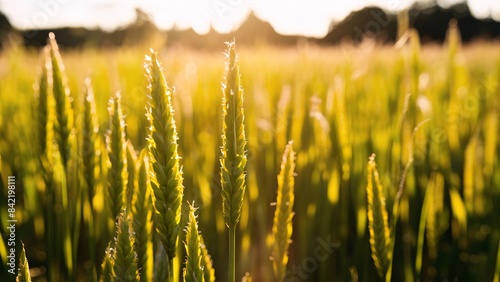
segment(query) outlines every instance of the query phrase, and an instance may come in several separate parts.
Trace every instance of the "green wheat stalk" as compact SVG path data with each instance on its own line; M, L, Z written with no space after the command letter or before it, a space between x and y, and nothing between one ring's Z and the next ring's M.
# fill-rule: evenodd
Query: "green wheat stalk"
M66 79L64 76L64 68L54 33L49 34L50 55L52 79L52 85L53 95L55 102L55 110L57 123L56 124L56 138L61 156L62 160L62 163L66 170L68 169L68 165L71 155L71 146L70 135L72 134L73 126L73 111L71 107L71 99L69 91L66 85Z
M177 242L180 230L181 206L184 188L182 183L183 179L182 170L179 163L178 146L177 141L178 137L173 113L171 91L167 84L155 52L151 51L151 57L147 58L147 65L146 69L148 74L150 86L149 104L146 115L150 123L148 142L149 153L151 180L151 185L153 189L155 199L154 203L155 211L154 219L156 231L160 240L164 247L168 257L169 265L169 274L170 280L173 280L173 259L176 255L177 246Z
M186 266L183 273L185 282L200 282L204 281L204 276L202 262L203 257L202 252L200 247L201 243L200 235L198 230L198 226L195 213L196 209L193 204L189 204L188 223L185 230L186 234L185 248L187 257L186 258Z
M382 185L381 185L378 172L376 168L375 157L373 153L368 162L368 182L366 190L367 191L368 219L372 257L378 273L382 279L386 279L392 255L390 251L391 247L391 233L388 222L388 215L383 194ZM375 181L375 187L373 184L373 178Z
M246 187L245 179L246 175L245 168L247 160L245 149L246 143L244 121L243 96L243 90L240 84L240 76L234 41L226 44L228 45L227 57L225 85L223 87L223 97L222 101L223 121L222 145L220 161L221 167L221 178L223 209L223 215L226 225L229 229L229 281L235 282L235 236L236 226L239 221Z
M77 250L75 246L77 245L80 231L81 207L81 190L77 180L77 170L74 166L79 164L72 155L75 140L74 131L74 116L71 104L72 99L66 84L66 78L64 74L64 66L59 52L59 48L53 33L50 32L48 42L50 49L50 57L52 80L52 94L55 105L55 118L53 123L54 127L55 137L65 175L65 185L62 186L62 204L61 220L67 230L64 247L64 257L69 280L74 279L74 268L77 262ZM69 206L69 198L76 204ZM67 245L68 239L71 245Z
M200 233L200 247L202 254L202 261L201 261L203 269L204 281L209 282L214 282L215 280L215 271L213 267L213 262L210 255L209 254L205 244L203 236Z
M124 211L118 216L118 221L116 226L117 232L114 243L115 249L113 260L113 281L139 281L139 274L137 262L137 256L134 250L134 245L135 239L132 224L132 219Z
M127 186L128 178L126 148L125 123L121 107L121 98L120 93L116 93L114 97L110 97L108 109L110 118L109 121L109 130L106 139L109 163L108 164L108 185L106 202L109 210L114 221L124 206L125 198L124 194Z
M97 165L96 156L100 155L99 147L96 143L99 137L97 116L94 96L90 76L85 81L85 88L83 98L83 106L81 122L81 164L83 187L83 216L86 226L86 232L88 233L89 255L93 266L95 265L96 258L95 251L95 241L93 205L93 199L95 194L96 176L95 170ZM92 268L92 274L94 282L96 279L96 271L94 266Z
M152 206L150 181L148 176L149 166L147 155L147 150L143 150L140 154L137 160L137 176L135 180L135 187L131 205L133 218L133 227L136 233L135 247L138 257L138 265L141 275L141 281L152 281L153 277L153 253L152 232L153 228L152 219Z
M276 208L272 230L273 245L272 248L273 267L275 278L279 281L283 281L285 276L288 259L288 250L292 233L292 225L294 197L294 173L295 163L294 158L293 143L291 140L286 146L283 156L280 173L278 176L278 186Z
M42 57L43 59L40 76L36 86L35 101L35 115L37 122L37 147L40 158L40 165L41 173L45 186L45 188L40 197L45 207L44 212L44 216L45 234L47 250L47 275L50 280L58 279L57 275L60 273L59 268L59 258L56 254L56 247L54 243L57 216L53 208L57 190L54 175L55 164L54 166L53 149L58 150L52 142L55 135L54 128L55 115L54 108L54 98L51 94L52 88L52 79L50 55L50 46L45 46Z
M25 251L24 245L22 242L21 248L20 261L19 265L18 274L16 278L16 282L31 282L31 278L29 270L29 266Z
M83 180L88 191L88 199L90 203L92 203L92 199L95 193L96 175L95 176L96 156L99 155L99 147L95 145L98 138L98 125L95 101L90 76L85 81L85 89L83 101L82 133L82 160Z

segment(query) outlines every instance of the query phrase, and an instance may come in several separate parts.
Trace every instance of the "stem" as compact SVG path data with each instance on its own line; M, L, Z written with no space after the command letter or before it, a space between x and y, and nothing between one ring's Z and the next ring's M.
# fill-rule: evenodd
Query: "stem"
M173 282L174 282L174 258L171 258L167 257L168 259L168 280L166 281Z
M229 282L235 282L235 234L236 229L233 225L233 227L229 227L229 270L228 268L229 276Z

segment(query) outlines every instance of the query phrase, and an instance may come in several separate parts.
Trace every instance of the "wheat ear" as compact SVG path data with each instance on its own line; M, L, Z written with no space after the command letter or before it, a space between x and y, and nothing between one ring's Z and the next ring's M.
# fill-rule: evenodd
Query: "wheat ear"
M275 277L278 281L283 281L285 276L288 259L288 248L290 243L292 232L292 225L294 197L294 173L295 163L294 158L293 143L291 140L286 146L281 164L281 170L278 176L278 186L276 208L272 230L273 244L272 248L273 266Z
M57 42L53 33L49 34L50 55L52 75L52 87L55 104L56 122L57 120L56 129L56 138L61 156L62 163L67 171L69 160L71 156L71 145L70 136L72 132L74 123L73 122L73 111L71 107L71 99L69 91L66 85L66 79L64 76L64 66L61 59Z
M391 244L391 235L388 223L388 215L383 194L382 185L381 185L378 172L376 168L375 157L373 153L368 162L368 182L366 190L367 191L368 219L370 238L370 244L372 253L372 257L378 273L381 278L385 280L389 267L391 256L390 250ZM373 180L375 181L375 185L373 184Z
M25 251L24 244L22 244L21 248L20 261L19 265L18 274L16 278L16 282L31 282L31 278L29 270L29 266Z
M134 250L134 243L135 241L131 218L124 211L118 216L118 221L116 226L117 232L114 243L115 247L113 262L113 281L139 281L139 274L137 266L137 256Z
M109 159L107 199L106 203L114 221L124 206L125 198L124 192L127 186L128 178L127 165L126 148L125 123L121 107L121 98L120 93L116 93L116 95L110 98L108 107L109 115L109 129L106 138L107 147Z
M112 246L112 243L110 242L107 247L105 251L105 255L103 261L101 265L101 268L102 272L99 281L104 282L112 282L114 274L113 273L114 253L115 251Z
M243 90L240 84L240 76L234 42L229 42L228 45L225 83L223 87L223 97L222 101L223 121L222 146L220 162L221 166L221 178L223 209L223 215L226 225L229 229L229 281L235 282L235 231L237 223L239 222L246 186L245 180L246 176L245 168L247 160L245 149L246 142L244 122L243 95Z
M92 199L94 195L94 189L96 178L95 173L96 161L96 157L99 153L99 147L95 144L98 138L98 125L95 101L90 76L85 81L85 89L83 103L82 133L82 160L83 180L87 188L89 201L92 203Z
M184 270L184 282L200 282L204 281L203 269L202 264L202 254L200 246L201 244L200 235L198 229L198 225L195 213L196 209L193 204L189 204L188 223L185 230L186 234L185 248L186 250L186 266Z
M155 52L151 51L151 56L147 58L147 62L146 69L148 74L150 86L149 105L147 109L147 117L150 123L148 143L151 178L151 185L153 190L155 201L154 200L155 213L153 218L156 230L161 242L166 250L169 262L169 276L173 280L173 259L176 255L177 246L177 242L180 230L181 206L184 188L182 183L183 181L182 170L179 163L178 146L177 141L178 137L173 113L171 91L167 84Z
M80 128L81 130L81 143L80 147L81 153L81 181L83 185L82 189L83 211L83 217L85 225L85 230L88 235L88 245L90 260L92 263L92 270L93 280L96 280L96 275L95 263L96 259L95 250L95 234L93 200L95 194L96 176L97 158L100 154L99 146L96 143L98 139L98 124L94 96L90 77L85 78L85 88L83 98L83 105Z
M209 254L204 241L202 234L200 234L200 247L202 254L202 264L204 276L204 280L207 282L214 282L215 280L215 271L213 267L213 262L210 255Z

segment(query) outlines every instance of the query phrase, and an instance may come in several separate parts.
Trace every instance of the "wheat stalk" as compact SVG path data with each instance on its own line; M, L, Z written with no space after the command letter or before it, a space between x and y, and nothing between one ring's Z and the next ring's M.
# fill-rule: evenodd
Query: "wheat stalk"
M278 184L276 208L272 230L273 245L272 248L273 267L275 278L279 281L283 281L285 276L288 259L288 249L292 233L293 203L294 205L294 173L295 163L294 158L293 143L291 140L286 146L283 156L280 173L278 176Z
M71 99L69 91L66 85L66 79L64 76L64 66L61 59L58 46L53 33L49 34L50 55L52 79L52 91L55 102L56 124L56 139L58 143L63 165L67 171L68 167L68 163L71 156L71 142L70 138L73 130L73 111L71 107Z
M152 220L152 213L151 190L150 182L148 177L149 165L147 155L147 150L143 150L140 154L137 160L137 176L135 180L135 189L131 205L133 217L133 227L136 232L135 248L138 256L138 265L141 275L141 281L151 281L153 278L153 254L152 231L153 227Z
M382 280L386 278L391 258L390 248L391 246L391 234L388 222L388 215L383 194L382 185L381 185L378 172L376 168L375 157L373 153L368 162L368 182L366 190L367 191L368 219L370 238L370 244L372 253L372 257L378 273ZM373 178L375 181L375 187L373 184Z
M20 261L19 265L18 274L16 278L16 282L31 282L31 278L29 270L29 266L25 251L24 245L22 242L21 247Z
M81 165L83 188L83 216L86 226L86 231L88 234L89 254L91 262L95 265L95 247L94 216L93 199L95 194L96 178L96 172L95 172L97 165L96 158L100 153L99 146L95 144L98 139L98 125L95 102L90 76L85 79L85 88L83 98L83 107L81 121ZM95 266L92 269L93 280L96 281L96 275Z
M114 97L110 97L108 109L110 118L109 121L109 130L106 139L109 163L108 164L108 179L107 200L106 202L113 218L115 220L121 210L124 206L125 199L125 195L124 195L128 180L127 163L126 150L125 123L122 112L121 105L121 98L120 93L116 93Z
M201 244L200 235L198 230L198 226L195 213L196 209L193 204L189 204L188 223L185 230L186 234L185 248L187 257L186 258L186 266L184 270L184 282L193 282L197 281L200 282L204 281L204 278L202 262L202 254L200 246Z
M119 215L117 225L116 224L117 232L114 243L115 249L113 260L113 281L139 281L139 273L137 267L137 256L134 250L134 246L135 238L131 218L124 212Z
M225 85L223 87L223 97L222 101L223 121L222 145L220 161L221 167L221 178L223 209L223 215L226 225L229 229L229 281L235 282L235 229L240 217L246 186L245 180L246 176L245 168L247 160L245 149L246 142L244 122L243 95L243 90L240 84L240 76L234 41L228 44L226 71Z
M77 178L78 170L74 167L79 164L77 160L73 155L76 151L73 150L75 140L74 131L74 114L71 104L72 100L66 82L66 78L64 72L64 66L59 52L59 48L53 33L49 33L48 43L50 46L50 57L52 80L52 93L55 103L55 113L54 126L55 138L63 167L65 175L65 184L61 193L63 198L62 203L62 210L61 217L68 232L65 239L70 241L70 245L65 241L64 246L64 256L68 277L70 280L74 279L74 268L77 262L77 247L80 230L81 208L81 190ZM76 205L68 205L70 198Z
M177 243L180 230L181 205L183 196L183 181L182 170L179 163L178 147L177 142L178 137L173 112L171 97L171 91L167 84L155 52L151 51L151 57L147 58L147 70L150 85L149 106L147 110L147 117L150 122L150 127L148 140L149 146L149 158L151 166L151 185L153 189L155 199L154 203L155 211L154 220L157 233L167 253L169 264L169 274L171 279L173 279L173 259L176 255Z
M92 199L95 193L94 188L96 180L95 170L96 164L96 156L99 155L99 147L95 144L98 138L98 125L94 95L90 76L85 81L85 89L83 103L83 113L81 129L82 133L82 160L83 180L88 191L88 198L91 204L92 203Z

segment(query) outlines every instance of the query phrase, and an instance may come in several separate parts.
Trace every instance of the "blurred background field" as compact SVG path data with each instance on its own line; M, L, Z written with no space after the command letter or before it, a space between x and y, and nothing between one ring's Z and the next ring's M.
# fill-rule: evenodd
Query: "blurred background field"
M256 281L271 281L272 271L269 242L281 156L287 142L292 139L297 156L293 232L286 281L354 281L373 281L378 278L371 257L366 212L367 161L370 155L375 154L391 221L395 196L401 184L403 190L395 238L393 281L491 281L497 268L500 236L500 115L500 42L480 41L462 45L459 30L452 24L443 43L420 45L418 34L409 31L398 44L382 45L378 40L367 40L355 45L345 43L329 46L303 41L291 46L275 46L263 43L250 46L236 43L245 98L248 162L247 191L237 238L237 278L249 272ZM115 91L121 91L127 136L137 155L146 145L148 123L145 112L148 91L144 65L150 47L157 49L169 85L175 88L173 100L179 137L179 152L184 173L185 197L183 203L195 201L199 207L199 227L214 262L217 281L225 281L227 265L227 233L222 216L219 167L221 124L221 88L225 58L222 49L210 50L174 45L164 48L164 38L156 35L144 42L116 47L60 47L76 121L81 111L85 77L90 77L95 95L101 147L108 127L108 100ZM46 281L48 268L42 197L45 189L36 148L36 86L44 59L40 48L27 48L13 38L0 53L0 147L2 187L1 202L6 202L6 176L15 175L17 180L17 238L24 242L34 281ZM108 223L104 192L107 180L104 169L98 176L93 202L96 216L96 262L90 259L84 230L79 244L76 271L78 281L86 281L92 267L99 266L114 226ZM0 210L3 239L8 212L2 203ZM2 254L2 275L6 274L4 250ZM105 147L99 159L106 158Z

